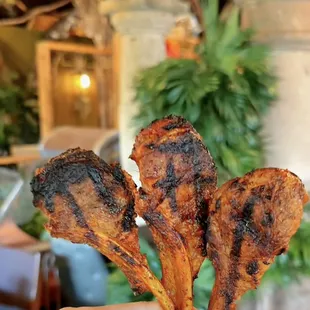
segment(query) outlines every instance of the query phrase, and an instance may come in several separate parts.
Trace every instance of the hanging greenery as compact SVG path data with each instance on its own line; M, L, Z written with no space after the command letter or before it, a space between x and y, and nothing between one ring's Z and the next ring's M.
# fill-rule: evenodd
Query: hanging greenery
M23 88L15 81L11 83L0 83L0 150L8 151L10 145L24 143L22 144L33 143L37 143L39 136L39 116L38 109L36 91L26 83L25 83Z
M181 115L190 121L202 136L214 159L217 166L220 183L233 177L242 175L255 168L263 166L263 142L260 133L262 125L262 118L275 97L275 78L271 73L268 64L268 50L265 46L252 44L251 39L253 34L253 30L241 30L239 26L239 9L235 6L225 21L219 19L218 6L218 0L210 0L208 5L204 7L206 38L197 48L197 60L183 59L168 59L156 66L143 71L138 78L136 86L136 97L138 104L138 114L135 119L136 123L139 127L145 126L155 119L171 114Z

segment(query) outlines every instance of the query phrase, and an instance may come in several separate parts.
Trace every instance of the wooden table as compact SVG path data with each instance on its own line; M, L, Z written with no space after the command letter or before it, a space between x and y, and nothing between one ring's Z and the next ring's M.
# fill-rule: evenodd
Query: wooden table
M10 156L0 157L0 166L10 165L13 164L19 164L29 162L36 161L41 159L41 157L37 155L26 155L22 156Z

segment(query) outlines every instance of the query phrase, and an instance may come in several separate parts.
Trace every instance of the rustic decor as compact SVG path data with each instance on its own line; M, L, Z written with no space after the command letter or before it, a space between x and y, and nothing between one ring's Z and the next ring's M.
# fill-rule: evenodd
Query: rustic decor
M97 48L91 45L85 45L51 41L43 41L37 45L37 51L36 60L38 79L38 89L40 113L41 138L45 137L54 127L58 126L67 125L109 128L115 127L115 117L111 108L112 102L112 50L108 48Z
M166 39L167 57L172 58L182 58L193 59L197 57L195 50L196 46L200 43L198 36L201 32L201 27L194 24L194 19L190 15L182 16L176 20L176 24Z

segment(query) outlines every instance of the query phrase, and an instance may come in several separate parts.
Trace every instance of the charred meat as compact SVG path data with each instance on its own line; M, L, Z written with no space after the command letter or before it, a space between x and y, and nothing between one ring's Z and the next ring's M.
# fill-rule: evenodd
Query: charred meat
M304 205L309 199L301 180L290 171L273 168L258 169L241 177L229 181L218 189L216 169L212 158L199 135L191 125L181 117L170 116L154 122L137 135L131 157L139 167L142 186L138 191L131 177L117 165L109 165L90 151L72 149L52 159L42 168L37 170L32 182L33 201L35 206L42 210L48 218L47 229L55 237L63 238L76 243L85 243L95 248L119 266L126 275L135 294L151 291L159 302L163 310L193 310L193 283L205 258L210 258L216 271L216 279L208 310L234 310L237 302L245 292L258 286L264 274L276 257L287 250L291 238L297 231L302 219ZM143 217L150 228L160 255L163 275L161 281L154 276L149 267L146 258L140 251L137 227L135 223L136 213Z
M138 231L135 221L136 214L134 208L135 203L134 199L136 187L131 178L126 172L122 171L118 165L112 166L108 165L91 151L86 151L79 149L72 149L53 159L43 168L38 170L32 182L32 190L34 197L34 205L43 211L49 220L46 228L55 237L67 239L76 243L85 243L97 249L120 267L126 275L135 293L142 293L146 291L152 291L159 301L164 309L175 309L161 284L149 269L145 258L140 252L138 238Z
M182 300L183 304L179 304L179 309L192 309L192 281L197 275L201 265L206 256L205 231L208 224L208 208L213 194L216 188L217 180L215 165L210 154L204 145L201 137L187 121L180 117L168 117L154 122L138 134L131 157L138 164L142 186L140 190L137 206L137 211L147 222L151 230L160 253L163 272L162 283L174 301ZM183 296L183 300L179 295Z
M287 251L291 237L295 234L299 227L302 219L304 204L309 200L303 185L298 177L286 170L270 168L256 170L240 178L233 179L222 186L215 194L210 210L210 226L207 232L208 244L208 254L216 271L216 281L209 306L209 310L227 310L236 308L235 302L248 290L257 288L263 275L273 262L276 256Z

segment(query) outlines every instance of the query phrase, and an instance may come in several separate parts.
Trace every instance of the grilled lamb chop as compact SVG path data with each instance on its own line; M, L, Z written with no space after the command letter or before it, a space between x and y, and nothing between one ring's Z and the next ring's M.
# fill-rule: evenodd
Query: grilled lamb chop
M216 280L209 306L209 310L229 310L236 309L235 301L239 300L246 291L257 288L263 275L277 256L287 251L291 237L295 234L299 227L302 219L304 205L307 201L308 197L303 185L299 178L288 171L274 168L259 169L247 174L243 177L234 179L223 185L215 194L210 210L210 225L207 233L208 245L208 255L211 260L216 271Z
M159 250L163 272L162 283L176 305L176 309L192 309L192 292L193 280L197 275L201 265L206 257L204 231L208 223L208 207L216 187L217 179L215 166L211 155L203 144L200 136L184 118L171 116L154 122L149 126L141 131L137 137L131 157L138 164L142 186L140 190L136 209L139 215L145 219L151 230L156 244Z
M120 267L126 275L135 293L150 291L156 296L163 309L172 310L174 306L160 282L153 274L148 267L145 256L140 253L138 238L138 230L135 223L134 198L136 187L130 176L117 166L109 166L92 152L79 149L72 149L53 159L43 169L38 169L32 183L32 190L34 197L34 205L43 211L48 218L47 230L51 232L51 236L67 239L75 243L88 244L97 249Z

